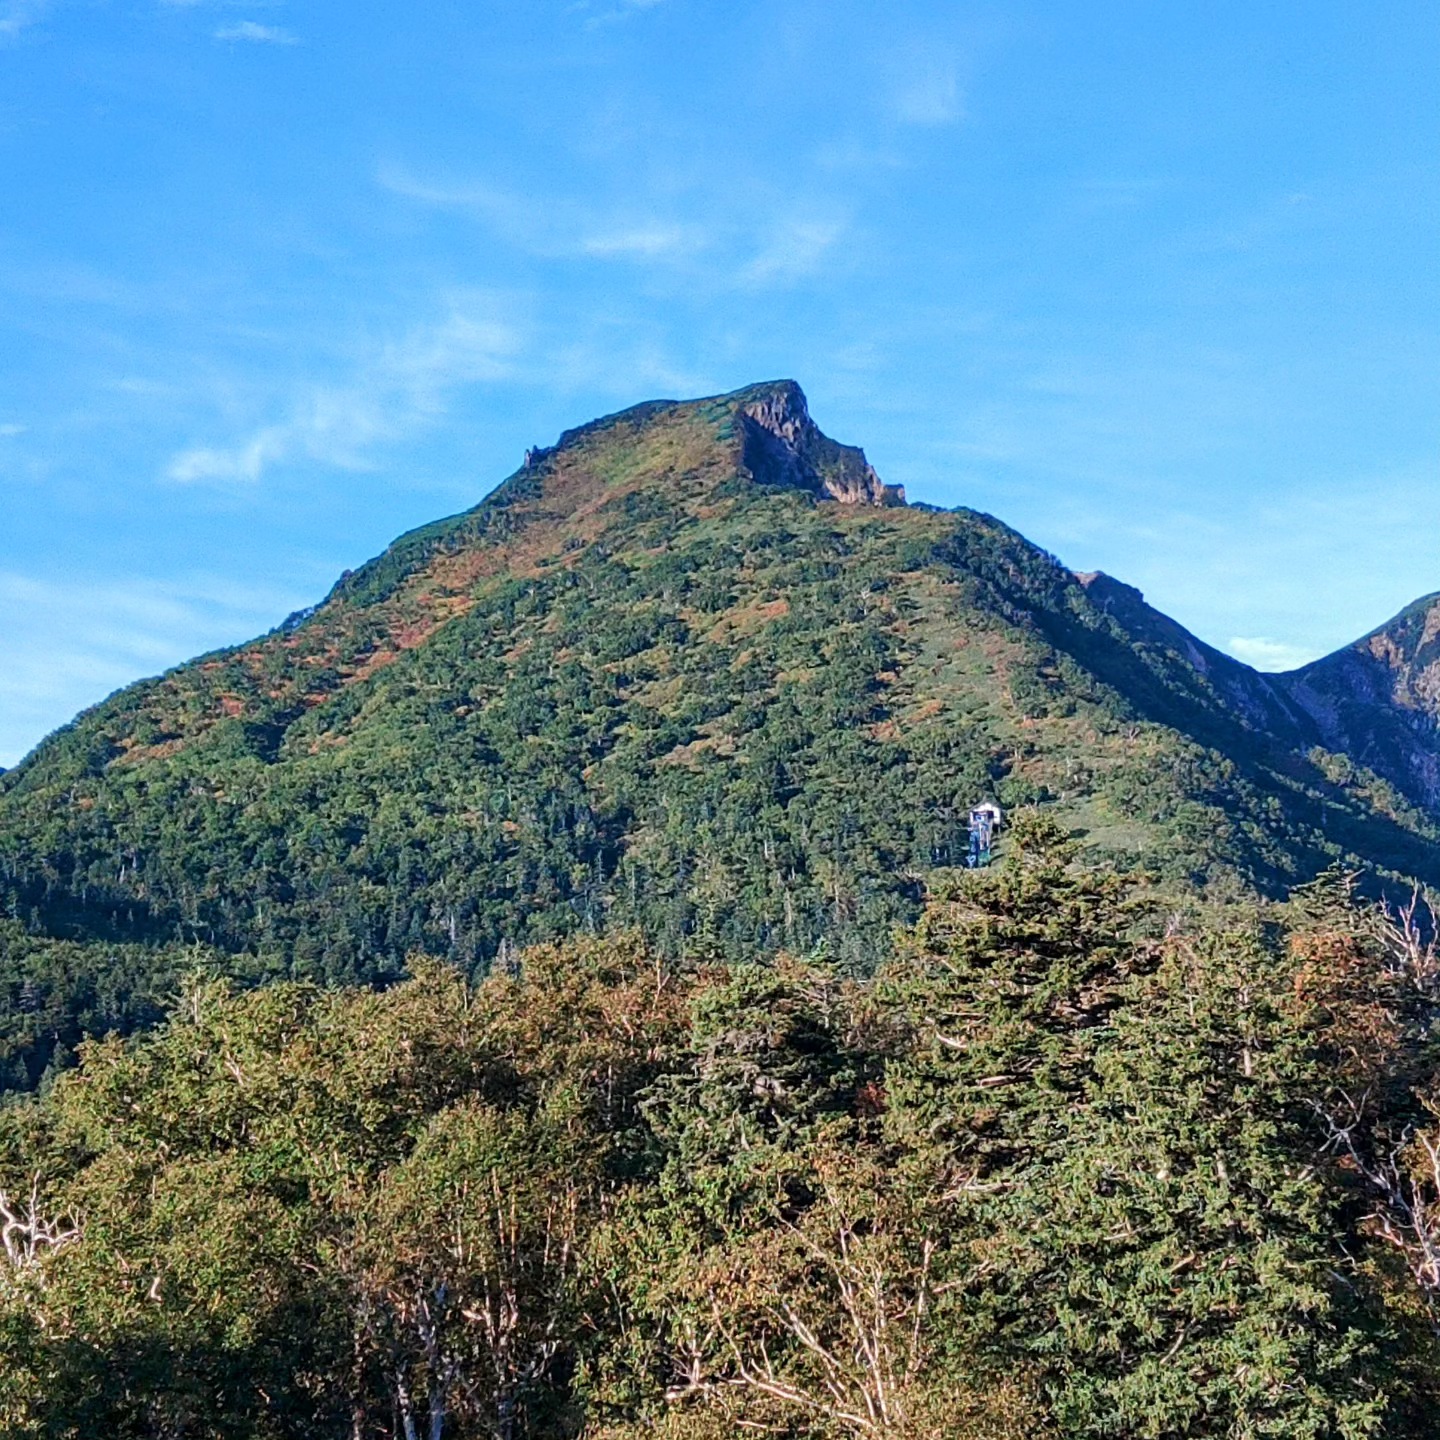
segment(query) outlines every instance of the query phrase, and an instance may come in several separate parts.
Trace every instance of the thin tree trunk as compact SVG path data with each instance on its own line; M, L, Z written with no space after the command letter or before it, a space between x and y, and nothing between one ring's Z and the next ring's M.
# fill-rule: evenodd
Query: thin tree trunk
M395 1392L400 1411L405 1440L420 1440L410 1395L403 1376L397 1373L395 1380Z
M352 1440L364 1440L368 1427L365 1397L365 1360L363 1344L364 1338L363 1330L357 1325L352 1331L353 1364L352 1377L354 1399L352 1401Z

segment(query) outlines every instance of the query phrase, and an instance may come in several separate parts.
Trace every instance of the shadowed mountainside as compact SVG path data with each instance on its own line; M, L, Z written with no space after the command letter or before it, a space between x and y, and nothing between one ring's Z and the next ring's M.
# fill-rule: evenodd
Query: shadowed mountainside
M1440 805L1440 745L1435 734L1440 715L1440 595L1432 594L1419 600L1355 644L1281 678L1291 699L1306 714L1323 744L1386 777L1432 812Z

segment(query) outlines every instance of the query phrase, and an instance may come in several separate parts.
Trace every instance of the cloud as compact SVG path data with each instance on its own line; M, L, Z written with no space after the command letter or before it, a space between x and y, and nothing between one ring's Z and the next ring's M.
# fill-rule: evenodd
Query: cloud
M0 44L14 39L25 29L39 20L50 7L49 0L0 0Z
M383 165L377 177L382 189L429 206L466 213L528 253L551 259L584 257L603 260L666 261L691 256L709 247L712 239L702 227L645 214L599 215L587 207L561 200L516 195L480 181L449 183L421 180L401 168Z
M796 281L814 273L844 233L845 225L837 220L796 217L782 220L756 256L741 269L740 280L743 285L756 288L775 283Z
M642 12L654 9L664 4L667 0L622 0L598 10L592 0L583 0L571 9L579 13L590 12L585 28L593 29L628 19Z
M382 164L376 177L382 188L400 196L439 208L467 211L499 227L516 230L533 228L538 205L532 200L525 200L482 182L444 183L422 179L399 167Z
M167 468L167 478L182 484L217 481L257 482L269 466L293 453L301 436L301 428L296 424L267 427L249 439L232 448L192 447L175 456Z
M467 385L502 380L509 375L521 341L514 328L495 317L483 303L457 300L444 320L417 328L365 358L343 383L310 385L296 398L283 418L264 425L242 440L225 446L194 445L173 457L165 472L175 483L256 483L273 465L305 459L341 469L367 469L373 448L412 433L444 416L452 392Z
M906 64L899 67L894 81L893 104L896 117L905 124L928 127L948 125L962 118L964 113L963 98L956 65L940 59L911 56Z
M1279 642L1263 637L1233 637L1225 648L1233 655L1258 670L1272 672L1294 670L1318 658L1319 652L1286 642Z
M908 168L911 162L896 150L851 138L822 143L815 151L813 158L816 166L822 170L832 172L896 171Z
M2 423L0 427L0 438L13 438L26 433L28 427L24 425L15 423Z
M299 43L298 38L290 32L278 27L264 25L251 21L244 21L215 31L215 39L223 41L239 41L274 45L291 46Z
M389 192L433 207L466 213L507 242L538 258L619 261L662 266L705 285L748 290L791 284L814 273L848 228L849 220L817 200L798 200L792 195L730 204L722 218L674 218L660 214L603 214L575 202L512 193L482 181L438 182L419 178L396 166L381 167L377 181Z
M578 327L572 321L537 363L545 383L559 391L611 395L626 404L633 403L637 396L687 396L716 393L723 388L711 374L677 358L668 347L663 336L649 331L643 319L611 317L608 321L594 318Z
M693 234L678 225L655 224L587 235L580 240L579 247L585 254L603 258L632 256L646 258L658 258L683 252L695 243Z

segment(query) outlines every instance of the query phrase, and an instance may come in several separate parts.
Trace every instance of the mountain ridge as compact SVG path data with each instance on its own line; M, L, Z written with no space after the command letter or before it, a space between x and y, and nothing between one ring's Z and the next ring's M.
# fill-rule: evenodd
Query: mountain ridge
M484 511L509 508L556 456L616 427L643 425L671 411L733 403L745 428L744 465L755 482L808 491L819 498L889 507L907 505L904 487L883 483L860 449L829 440L811 418L804 390L791 378L750 384L735 392L690 401L669 399L644 401L563 431L554 445L528 450L525 463L468 510L413 528L357 569L345 571L323 599L290 615L266 635L185 661L155 679L300 628L335 600L364 599L367 579L396 554ZM1440 590L1419 598L1365 635L1327 655L1289 671L1263 672L1209 644L1148 602L1138 588L1103 571L1073 572L1075 580L1137 639L1168 641L1202 676L1220 677L1239 709L1259 708L1271 719L1279 716L1298 733L1308 722L1339 740L1319 682L1369 659L1375 663L1350 676L1350 687L1374 700L1388 687L1405 707L1426 716L1425 730L1440 720L1440 644L1429 652L1417 687L1394 632L1410 633L1417 614L1426 622L1425 644L1440 638ZM151 682L141 679L114 692L121 695ZM8 768L0 767L0 775L17 771L29 757ZM1426 783L1432 802L1440 789ZM113 696L81 712L88 715ZM824 468L811 458L819 451Z
M198 943L228 973L356 981L391 978L418 952L482 973L506 948L579 930L636 927L663 949L735 957L824 946L855 971L870 968L917 909L930 873L963 862L967 808L980 799L1050 808L1099 865L1146 868L1177 888L1278 895L1333 863L1370 869L1381 884L1440 883L1440 825L1411 759L1426 735L1376 702L1326 731L1285 676L1264 676L1199 640L1119 580L1073 572L991 515L907 504L856 449L825 437L794 381L693 400L648 402L565 432L468 510L410 531L273 631L131 686L80 715L0 779L0 952L0 1068L5 1023L19 1027L11 1051L31 1081L49 1059L40 1025L18 1022L41 971L63 970L54 1002L71 1035L134 1023ZM1425 622L1404 632L1418 686L1431 660ZM149 999L110 994L119 954ZM1302 672L1308 696L1340 683L1320 661ZM79 1025L65 986L101 994Z

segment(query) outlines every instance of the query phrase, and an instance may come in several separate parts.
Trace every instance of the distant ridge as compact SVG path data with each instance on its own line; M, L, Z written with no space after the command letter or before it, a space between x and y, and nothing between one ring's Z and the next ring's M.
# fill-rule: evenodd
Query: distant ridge
M1417 599L1392 619L1351 645L1282 677L1289 695L1310 718L1322 743L1383 775L1432 812L1440 808L1440 747L1436 733L1440 718L1440 592Z

